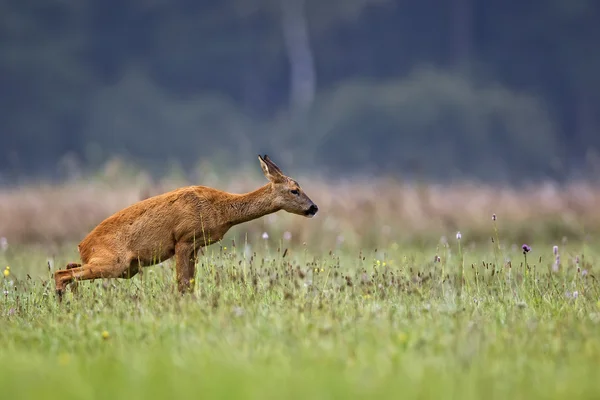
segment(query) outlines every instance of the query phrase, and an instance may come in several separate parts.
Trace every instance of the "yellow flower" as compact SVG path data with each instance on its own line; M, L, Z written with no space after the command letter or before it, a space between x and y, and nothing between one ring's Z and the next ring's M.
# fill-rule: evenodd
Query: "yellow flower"
M110 335L108 331L104 330L102 333L102 338L106 340L107 339L111 336Z
M227 250L227 247L225 246L224 245L223 250Z
M387 265L386 262L383 262L382 266L383 265L385 267Z
M62 353L59 357L59 359L58 360L60 365L65 365L69 364L70 360L70 355L66 353Z
M10 269L8 266L4 271L4 276L7 277L10 275Z
M191 278L189 282L190 284L194 284L195 281L194 278Z
M399 343L404 344L408 341L408 335L406 333L402 332L400 332L397 337Z
M324 272L324 269L322 267L320 271L323 272Z

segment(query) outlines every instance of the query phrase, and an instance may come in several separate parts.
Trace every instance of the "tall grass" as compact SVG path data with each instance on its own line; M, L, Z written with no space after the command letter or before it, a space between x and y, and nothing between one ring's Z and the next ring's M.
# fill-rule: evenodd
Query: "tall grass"
M321 244L321 250L340 248L372 247L403 243L421 244L439 240L442 236L453 237L456 231L462 231L470 241L489 241L491 237L489 227L492 215L496 214L501 222L497 232L509 244L529 242L535 237L560 242L564 236L574 240L586 240L593 235L600 233L600 188L588 183L575 183L562 187L549 183L520 188L462 183L445 185L400 183L381 179L342 181L328 181L297 177L304 189L321 209L316 219L306 220L281 212L232 229L234 234L247 233L250 238L258 238L266 230L279 237L287 236L295 246L307 242ZM35 185L0 191L0 237L6 237L9 243L24 244L40 243L57 245L81 240L96 224L113 213L143 198L194 182L179 180L166 180L154 185L132 179L109 185L101 180L83 181L56 186L46 185ZM238 193L252 190L266 183L264 179L243 177L222 182L216 179L206 179L203 184Z
M595 275L600 248L592 239L598 232L600 190L584 183L561 188L550 184L519 189L465 184L447 185L412 185L382 180L331 182L296 177L320 209L317 218L310 219L279 213L232 229L221 243L208 247L198 262L193 295L177 295L173 260L148 268L131 280L81 281L76 292L68 291L62 304L55 299L52 272L77 259L76 243L103 218L141 198L191 182L167 181L151 187L134 179L110 186L100 179L57 186L28 186L0 192L0 236L7 240L0 248L0 397L5 398L144 398L365 398L532 399L592 398L600 391L600 373L596 363L600 356L600 286ZM201 183L236 192L250 191L265 182L261 179L239 179L223 184L213 179ZM532 248L524 253L523 243Z
M269 239L250 245L211 246L199 260L194 294L182 297L175 293L173 262L145 269L143 274L131 280L109 280L80 283L76 293L68 292L62 305L54 299L51 272L46 266L48 253L39 249L1 253L1 262L12 266L1 284L4 293L0 303L0 388L3 398L307 398L546 398L590 398L600 391L598 324L600 320L599 286L594 273L599 248L584 249L576 244L559 245L563 263L556 272L551 267L554 260L552 244L533 246L526 259L520 248L502 250L500 264L495 262L494 250L485 244L459 249L459 244L466 240L464 232L459 242L454 237L443 247L404 247L324 252L300 246L290 246L286 252ZM68 252L59 252L49 265L67 263Z

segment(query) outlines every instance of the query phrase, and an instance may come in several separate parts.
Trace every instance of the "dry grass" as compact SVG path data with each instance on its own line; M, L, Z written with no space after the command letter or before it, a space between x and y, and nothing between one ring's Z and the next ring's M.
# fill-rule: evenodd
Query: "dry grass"
M518 242L539 238L558 240L565 236L575 240L600 231L600 188L584 183L573 183L565 188L549 183L518 189L508 187L486 186L467 183L447 185L422 185L404 184L382 180L354 180L331 182L298 177L305 190L321 208L317 218L310 220L282 213L278 213L235 228L225 239L242 238L247 232L249 240L255 240L266 230L273 239L281 240L285 231L291 232L291 241L326 247L386 245L391 243L437 241L443 236L453 236L459 229L467 240L487 240L493 233L491 215L497 214L500 234L506 239ZM56 186L36 185L0 190L0 237L5 237L9 244L43 243L59 244L81 240L90 229L112 213L145 197L191 183L178 180L163 181L148 190L147 179L130 178L107 184L107 179L83 181ZM256 177L230 180L225 184L209 176L202 184L234 192L242 192L251 190L266 182Z

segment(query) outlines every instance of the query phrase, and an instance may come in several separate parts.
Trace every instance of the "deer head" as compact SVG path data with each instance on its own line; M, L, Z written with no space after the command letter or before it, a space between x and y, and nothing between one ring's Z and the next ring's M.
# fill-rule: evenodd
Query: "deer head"
M307 196L300 186L297 181L284 175L277 165L266 155L263 157L258 156L264 174L271 183L274 196L274 205L290 213L301 215L311 218L317 213L318 209L317 205Z

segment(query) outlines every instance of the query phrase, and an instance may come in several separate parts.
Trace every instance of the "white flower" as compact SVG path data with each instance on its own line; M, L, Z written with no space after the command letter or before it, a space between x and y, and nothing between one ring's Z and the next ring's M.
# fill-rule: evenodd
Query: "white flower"
M578 296L578 291L574 291L572 294L573 298L577 298Z
M285 232L284 232L283 236L284 240L288 240L287 241L291 240L292 236L291 232L287 231Z
M460 232L460 231L456 233L456 238L457 240L461 240L462 236Z
M265 241L267 238L268 240L269 236L267 232L263 232L262 237Z

